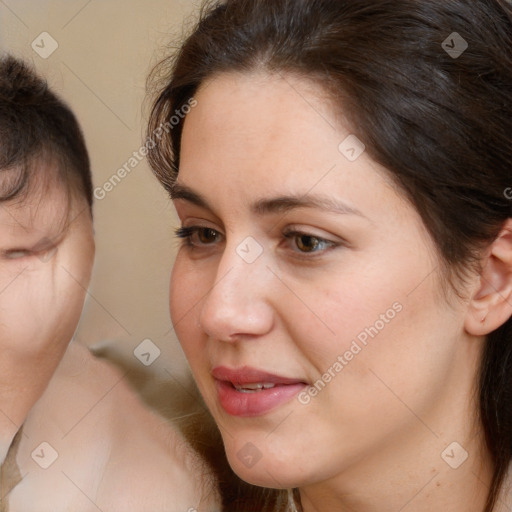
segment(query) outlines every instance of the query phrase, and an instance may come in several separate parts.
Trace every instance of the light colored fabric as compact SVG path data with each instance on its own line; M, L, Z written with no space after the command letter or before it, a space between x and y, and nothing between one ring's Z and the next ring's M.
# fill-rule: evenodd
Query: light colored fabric
M14 438L8 452L4 462L0 468L0 512L8 512L8 500L11 490L21 481L22 477L16 461L16 457L22 436L22 428L20 428Z
M293 490L292 489L288 489L288 512L298 512L298 510L295 502Z

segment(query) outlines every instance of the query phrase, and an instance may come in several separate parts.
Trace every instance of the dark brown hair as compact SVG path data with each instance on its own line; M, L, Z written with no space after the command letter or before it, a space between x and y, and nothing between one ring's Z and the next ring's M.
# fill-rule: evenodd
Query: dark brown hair
M205 81L222 72L250 72L261 68L274 73L290 72L312 79L326 90L350 122L352 130L364 143L371 157L384 166L420 214L439 251L441 261L452 285L468 271L477 269L482 249L494 241L505 221L512 216L512 203L504 192L512 182L512 6L505 0L229 0L206 8L198 25L176 54L160 64L154 76L159 88L149 122L149 135L185 105ZM512 456L512 319L506 323L487 337L481 368L478 394L479 413L488 449L493 458L495 470L484 512L492 512ZM184 120L165 133L148 157L159 181L170 191L179 170L181 136ZM445 51L454 46L453 38L467 43L467 48L459 55Z
M70 108L49 89L47 83L33 71L22 61L12 56L2 56L0 61L0 202L8 201L28 192L32 184L47 181L49 177L41 175L41 162L57 164L59 177L70 189L77 191L85 197L91 208L93 199L92 184L89 160L83 135L76 119Z

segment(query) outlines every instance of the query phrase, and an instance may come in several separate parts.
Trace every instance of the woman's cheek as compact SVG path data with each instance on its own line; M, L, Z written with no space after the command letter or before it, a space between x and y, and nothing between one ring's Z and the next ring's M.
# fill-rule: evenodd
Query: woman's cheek
M191 334L189 329L197 328L201 298L207 293L207 289L203 291L206 280L203 272L191 265L189 259L184 257L181 250L175 261L171 275L170 288L170 312L173 325L179 340L182 345L186 345Z
M186 280L182 270L181 258L178 254L172 269L170 284L169 303L171 319L175 329L178 330L178 319L182 317L182 314L186 309L185 303L187 299L189 287L185 284Z

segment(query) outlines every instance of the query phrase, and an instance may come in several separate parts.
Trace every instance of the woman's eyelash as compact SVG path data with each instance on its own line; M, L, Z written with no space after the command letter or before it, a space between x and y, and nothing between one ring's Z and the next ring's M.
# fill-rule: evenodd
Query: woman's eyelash
M340 244L327 239L301 230L293 229L287 229L282 234L283 238L295 246L294 251L310 257L318 256L324 253L328 250L336 247ZM189 227L181 227L175 230L175 236L183 241L186 246L195 247L204 247L217 244L221 235L218 231L212 228L200 226L191 226Z
M301 253L313 255L316 254L322 254L327 250L335 247L340 244L317 235L302 231L294 230L290 230L282 234L286 239L293 242L295 246Z
M217 244L222 238L222 234L215 229L209 227L199 226L193 226L189 227L180 227L175 233L178 238L182 239L185 245L192 246L204 246Z
M184 239L190 238L197 230L197 228L185 227L181 227L175 230L175 235L177 238Z
M289 239L291 239L299 237L307 237L323 242L333 244L335 243L327 239L320 236L316 235L303 231L293 230L289 230L291 231L286 231L283 233L283 237Z
M175 230L175 235L178 239L182 246L193 247L193 237L197 232L198 228L190 227L181 227Z

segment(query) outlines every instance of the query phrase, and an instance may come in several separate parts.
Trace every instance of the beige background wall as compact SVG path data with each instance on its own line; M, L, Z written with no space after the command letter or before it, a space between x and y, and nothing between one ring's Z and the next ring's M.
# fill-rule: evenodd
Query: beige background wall
M100 187L140 148L143 140L145 112L143 108L146 75L161 55L165 45L180 38L184 19L197 10L199 2L193 0L0 0L0 46L3 52L7 51L29 60L46 76L52 86L73 108L84 130L91 158L95 186ZM107 344L122 353L120 358L163 377L184 375L186 365L171 328L168 310L168 285L175 244L172 235L176 222L172 206L149 170L144 159L111 191L101 200L96 202L94 211L97 249L95 269L85 310L77 334L78 339L89 345ZM133 354L134 349L147 337L162 351L160 357L149 367L143 367ZM47 55L56 43L58 48L51 55ZM33 41L41 55L32 48ZM39 36L46 31L55 43L47 35Z

